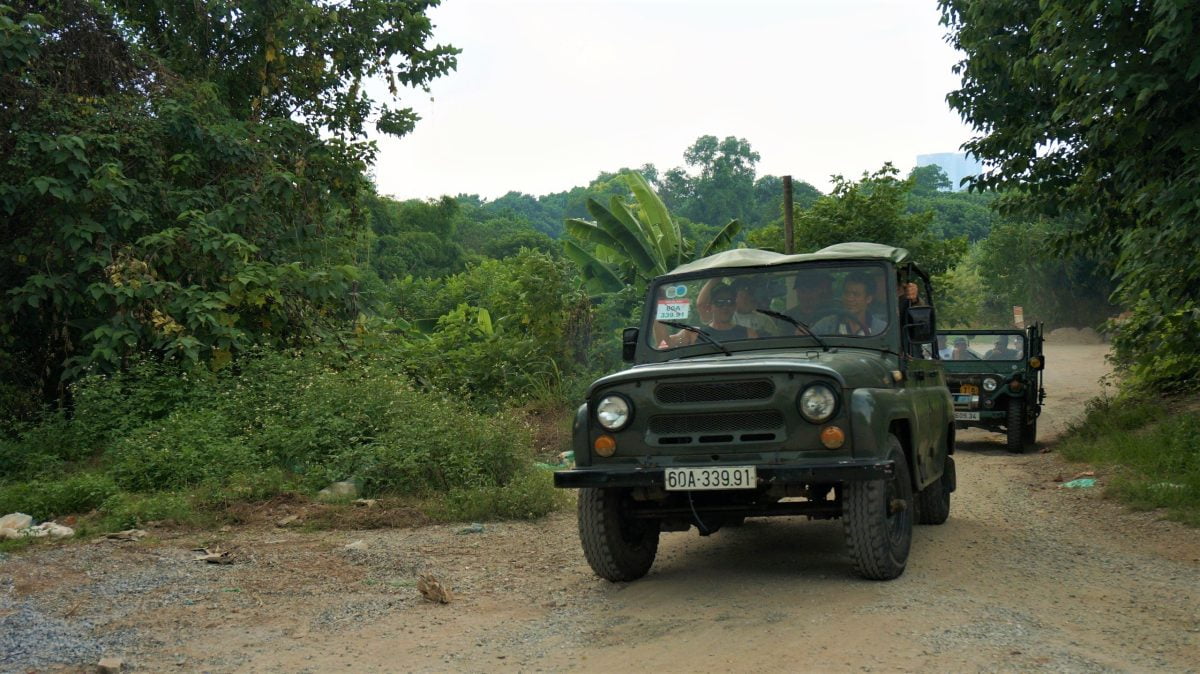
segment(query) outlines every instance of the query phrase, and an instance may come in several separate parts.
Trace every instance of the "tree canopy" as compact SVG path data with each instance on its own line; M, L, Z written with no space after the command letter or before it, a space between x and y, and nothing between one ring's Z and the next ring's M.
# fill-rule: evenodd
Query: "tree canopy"
M1200 368L1200 227L1195 225L1200 206L1200 155L1195 150L1200 133L1200 40L1200 6L1189 0L1077 3L1064 0L1006 0L984 3L961 0L940 0L943 23L951 29L947 40L966 55L957 67L963 86L948 96L949 102L979 134L964 147L983 161L988 170L971 181L972 187L1005 191L1002 205L1011 212L1069 218L1077 225L1060 239L1101 256L1119 279L1118 296L1138 314L1121 328L1116 344L1118 353L1148 382L1167 387L1195 385Z
M373 143L344 141L337 135L358 135L372 105L354 90L360 79L392 69L399 82L418 85L454 66L450 48L426 49L428 3L369 2L347 7L312 0L297 2L96 3L85 1L0 3L0 162L0 280L7 317L0 325L0 355L22 365L12 378L52 399L64 394L63 384L85 374L117 370L138 352L186 362L220 362L252 344L299 344L319 337L335 320L356 314L357 257L363 253L367 220L364 199L373 191L365 172L375 156ZM288 75L272 76L273 64L289 59ZM380 119L401 133L394 114L380 109Z

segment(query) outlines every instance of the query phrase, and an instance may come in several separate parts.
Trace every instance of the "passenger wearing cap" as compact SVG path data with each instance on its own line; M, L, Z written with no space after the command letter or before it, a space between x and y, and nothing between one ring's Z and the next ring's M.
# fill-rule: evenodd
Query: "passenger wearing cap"
M974 360L979 359L979 356L970 350L966 337L960 336L955 338L950 358L954 360Z

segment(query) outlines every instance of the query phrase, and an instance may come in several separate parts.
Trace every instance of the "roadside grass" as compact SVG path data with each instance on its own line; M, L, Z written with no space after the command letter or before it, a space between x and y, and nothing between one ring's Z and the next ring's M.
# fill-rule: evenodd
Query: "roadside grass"
M311 526L392 526L412 521L467 521L538 518L567 503L546 472L533 466L541 457L532 437L543 431L516 412L484 412L458 396L417 388L406 376L378 362L329 363L319 358L265 353L219 373L202 371L180 378L177 372L148 363L125 374L88 380L77 387L74 415L50 413L40 422L12 428L0 437L0 514L23 511L39 521L72 519L80 535L139 527L155 521L197 528L240 521L253 506L279 498L293 498L314 507ZM370 512L349 504L316 504L315 493L332 482L355 481L361 495L396 507L389 512Z
M1098 398L1089 403L1084 419L1067 430L1059 449L1066 459L1109 468L1112 476L1105 492L1138 510L1163 510L1165 517L1200 528L1200 411L1195 404L1133 401L1127 398Z

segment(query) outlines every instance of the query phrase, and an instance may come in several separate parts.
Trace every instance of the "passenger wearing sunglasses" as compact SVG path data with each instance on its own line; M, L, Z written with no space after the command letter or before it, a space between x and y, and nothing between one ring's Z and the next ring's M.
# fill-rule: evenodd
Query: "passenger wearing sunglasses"
M706 325L705 332L714 339L720 342L752 338L757 338L757 332L735 323L734 316L737 306L738 290L731 286L723 284L717 284L708 289L707 305L708 309L700 314ZM698 338L696 333L688 331L680 331L669 336L667 341L670 346L682 346L694 344Z

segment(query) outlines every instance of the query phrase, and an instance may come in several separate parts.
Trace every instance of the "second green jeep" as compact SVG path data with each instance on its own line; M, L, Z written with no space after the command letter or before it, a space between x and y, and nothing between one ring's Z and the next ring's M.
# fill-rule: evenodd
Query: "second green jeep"
M557 487L579 489L578 524L584 554L595 573L611 581L629 581L647 574L655 558L661 532L697 529L703 536L753 517L792 515L823 519L841 518L848 549L858 574L871 579L893 579L906 569L914 523L941 524L947 519L955 486L953 405L934 346L935 326L928 277L908 260L907 250L850 242L799 256L744 249L728 251L681 266L650 284L641 326L624 331L624 357L635 365L594 382L576 416L572 442L577 467L554 474ZM924 300L911 300L905 292L910 281L923 289Z
M939 354L944 361L948 383L954 402L955 419L959 428L976 427L1005 433L1007 450L1018 454L1035 445L1038 421L1046 394L1042 384L1044 362L1042 324L1038 323L1025 329L992 329L945 331L938 333Z

